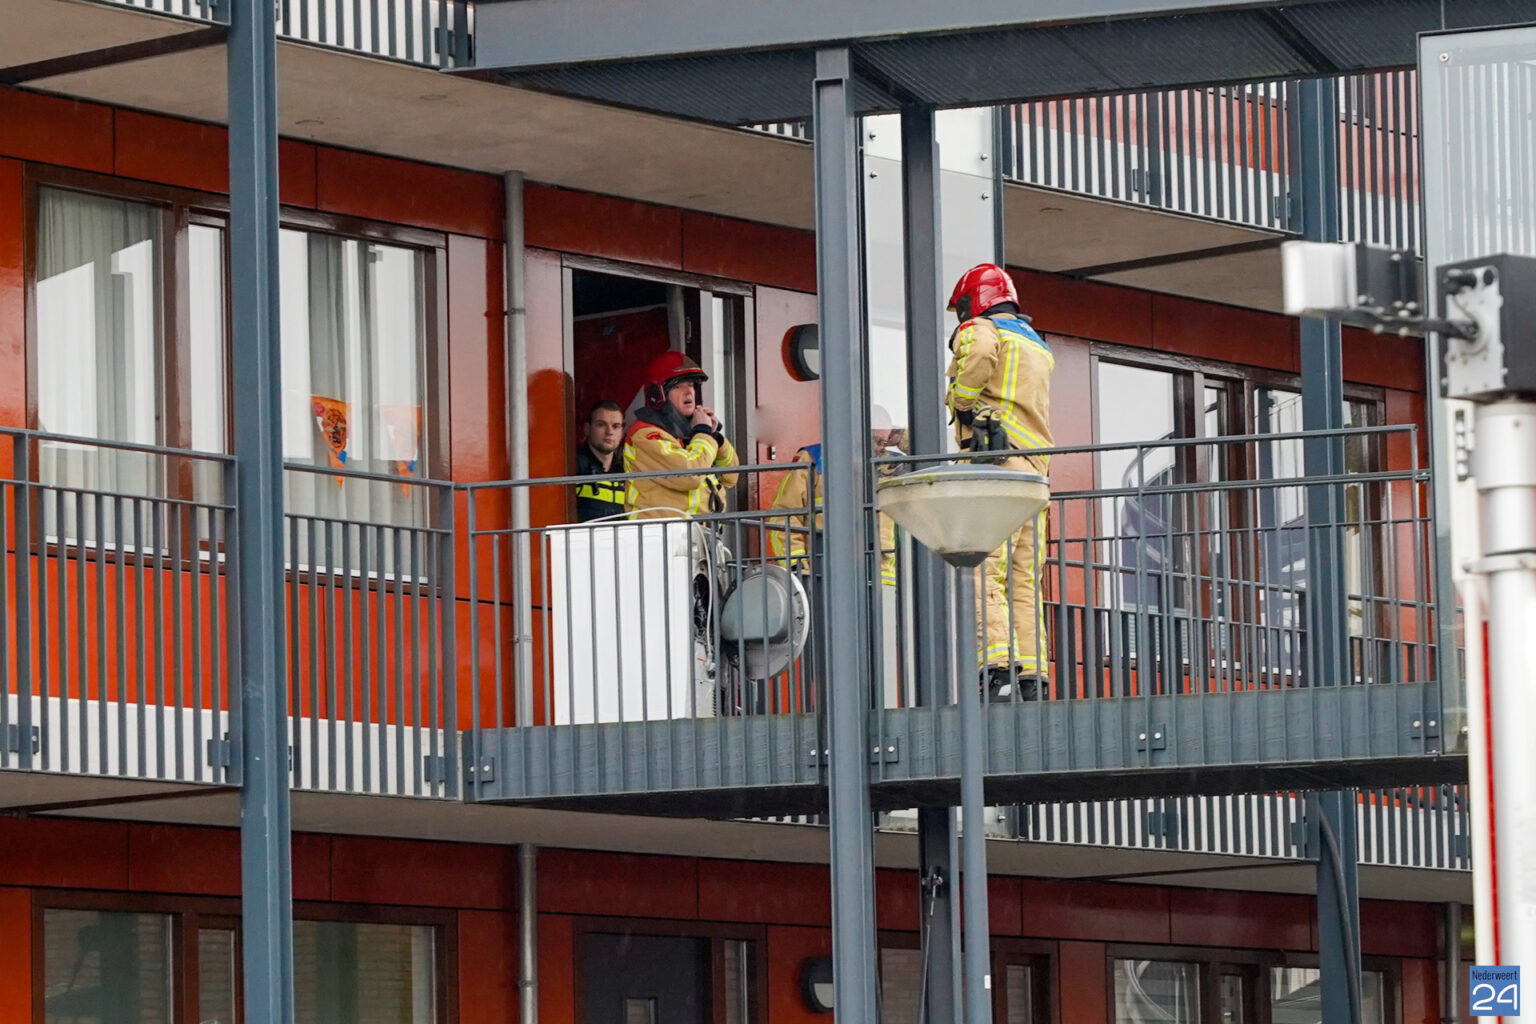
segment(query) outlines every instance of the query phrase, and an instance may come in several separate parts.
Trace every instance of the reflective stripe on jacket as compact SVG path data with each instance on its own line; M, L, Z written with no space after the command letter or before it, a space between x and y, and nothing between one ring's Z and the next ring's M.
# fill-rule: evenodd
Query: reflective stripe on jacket
M1055 360L1048 345L1023 317L1009 315L975 317L960 326L951 339L952 358L947 374L950 382L945 402L954 413L971 413L978 417L989 415L1000 424L1014 448L1027 450L1052 447L1049 407L1050 379ZM957 437L964 444L970 436L970 428L957 423Z
M735 484L735 474L718 475L710 470L739 466L737 454L728 440L717 441L712 434L701 431L693 433L684 443L664 427L641 417L630 428L624 447L624 470L628 473L671 471L671 476L629 480L625 500L633 518L659 518L681 514L696 515L725 510L725 491Z

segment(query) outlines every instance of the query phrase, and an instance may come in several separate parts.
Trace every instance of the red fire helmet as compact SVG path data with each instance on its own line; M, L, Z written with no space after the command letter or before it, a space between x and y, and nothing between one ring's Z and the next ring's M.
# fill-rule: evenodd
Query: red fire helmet
M991 263L984 263L971 268L962 275L956 284L949 301L948 310L955 312L964 312L967 316L978 315L995 305L1004 302L1019 303L1019 297L1012 280L1003 268Z
M670 350L656 357L647 369L646 384L647 401L655 407L665 402L665 393L673 383L679 380L692 380L697 385L707 381L708 377L695 361L682 352Z

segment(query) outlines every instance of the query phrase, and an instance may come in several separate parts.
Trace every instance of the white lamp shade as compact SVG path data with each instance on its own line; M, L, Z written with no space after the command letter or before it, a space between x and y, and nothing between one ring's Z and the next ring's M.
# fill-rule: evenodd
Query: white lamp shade
M1049 484L1042 475L988 465L950 465L880 480L877 490L877 506L902 528L949 563L958 566L977 566L1024 524L1033 520L1049 501Z

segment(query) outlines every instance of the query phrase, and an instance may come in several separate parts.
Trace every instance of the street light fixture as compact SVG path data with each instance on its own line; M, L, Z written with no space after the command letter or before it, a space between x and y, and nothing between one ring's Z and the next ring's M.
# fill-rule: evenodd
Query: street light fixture
M887 478L878 483L878 507L902 528L952 566L963 569L978 566L1020 528L1032 520L1049 504L1048 480L1038 474L991 465L955 464Z
M956 570L955 634L958 640L956 671L962 735L961 779L965 1018L968 1024L991 1024L990 944L984 825L985 723L983 719L978 668L974 647L976 630L972 571L1027 523L1033 522L1049 502L1049 487L1045 476L988 464L953 464L884 479L877 486L878 508ZM948 689L947 685L935 686L937 693Z

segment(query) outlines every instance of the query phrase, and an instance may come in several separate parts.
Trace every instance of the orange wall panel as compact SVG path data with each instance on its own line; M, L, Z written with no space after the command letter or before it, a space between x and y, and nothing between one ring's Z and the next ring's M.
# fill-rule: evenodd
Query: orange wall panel
M538 937L537 956L539 977L538 998L540 1020L561 1024L576 1023L575 992L575 978L576 956L574 922L570 917L540 913L538 921Z
M1440 964L1433 959L1406 959L1401 962L1401 1024L1439 1024L1442 1020L1440 986ZM1460 1019L1463 1009L1457 1008L1455 1019ZM1460 986L1464 993L1466 979L1464 974Z
M106 173L113 171L113 112L107 107L14 89L0 88L0 156L4 156Z
M1166 295L1156 295L1152 297L1154 347L1161 351L1291 372L1299 371L1297 321L1283 316Z
M458 915L458 1024L504 1024L517 1019L518 923L516 914L507 912L461 911Z
M116 110L115 115L115 150L114 173L120 176L211 192L227 193L229 177L227 132L222 127L126 110Z
M902 870L882 869L876 871L876 914L877 928L883 930L916 931L920 922L921 908L916 873Z
M1170 940L1175 944L1304 950L1313 948L1312 926L1315 916L1315 902L1308 897L1193 889L1171 889L1169 893L1171 915Z
M1057 962L1057 990L1056 1001L1059 1008L1059 1024L1100 1024L1111 1019L1108 1002L1107 953L1103 943L1074 941L1059 943Z
M525 244L531 246L675 269L683 266L683 238L681 210L549 186L529 185L525 191ZM530 296L537 295L530 283Z
M322 147L316 153L316 195L319 208L331 212L485 238L501 239L504 232L502 184L498 177L363 153Z
M0 425L18 427L27 426L25 303L25 283L23 264L25 209L22 164L16 160L0 159ZM0 138L5 137L3 121L5 107L14 94L0 90Z
M1023 933L1030 936L1149 943L1169 943L1169 899L1167 891L1161 888L1025 879L1022 884Z
M1087 339L1144 347L1153 346L1153 293L1010 267L1009 272L1019 292L1022 307L1038 331L1071 335Z
M129 887L136 891L206 895L239 896L241 882L240 835L237 830L141 824L128 825Z
M699 915L699 874L697 861L689 858L673 858L642 855L541 849L538 874L538 907L542 911L600 916L629 916L663 918L696 919Z
M0 958L0 1024L33 1024L32 1006L33 988L32 968L33 964L33 925L31 895L27 889L0 887L0 948L5 952Z
M327 901L332 899L331 876L331 836L298 832L292 839L292 893L295 900Z
M813 293L816 288L815 233L706 214L684 211L682 215L682 266L688 272Z
M755 316L755 348L756 392L753 398L756 453L741 452L742 460L790 462L799 447L819 441L821 430L819 382L793 381L783 359L783 337L791 326L818 321L817 297L794 291L762 287L756 289ZM770 504L780 481L779 475L767 475L760 483L758 506Z
M1435 958L1438 954L1444 909L1439 904L1361 900L1360 905L1362 953L1372 955Z
M342 902L379 903L495 910L513 906L515 883L515 851L514 847L337 836L332 838L332 898Z
M279 139L279 185L281 202L287 205L311 208L317 206L317 195L316 168L318 147L310 143L289 139Z
M800 993L800 967L807 958L831 955L831 934L830 929L774 926L767 929L767 982L768 1000L766 1019L769 1024L831 1024L832 1016L814 1013L807 1008Z
M827 926L830 922L830 874L826 865L755 862L705 859L698 862L699 917L710 920Z
M988 908L990 933L996 935L1023 935L1022 879L1016 876L988 875L989 904Z
M506 427L507 404L502 314L502 245L482 239L455 235L448 238L448 373L450 404L451 475L456 482L505 480L509 473Z
M129 888L128 865L128 828L124 824L89 821L50 821L45 824L33 819L0 817L0 876L7 884L43 887L83 887L107 889L125 889Z
M1425 353L1423 339L1378 335L1356 328L1344 328L1342 340L1342 360L1345 381L1402 389L1422 393L1424 388Z

